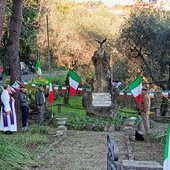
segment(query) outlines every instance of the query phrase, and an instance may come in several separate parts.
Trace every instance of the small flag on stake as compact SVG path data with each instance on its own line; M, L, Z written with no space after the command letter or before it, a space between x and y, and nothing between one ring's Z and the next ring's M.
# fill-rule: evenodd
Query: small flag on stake
M20 90L20 89L21 85L20 87L21 84L17 79L12 86L12 88L16 90Z
M123 97L124 96L124 92L120 92L119 95L121 97Z
M83 92L83 88L78 88L78 92L81 93Z
M26 81L25 80L23 84L26 86L28 85L28 82Z
M66 86L62 86L62 92L65 93L66 91Z
M154 98L154 93L155 92L152 91L148 92L148 93L150 97L150 98Z
M168 91L162 91L162 96L164 97L168 97Z
M31 88L35 88L36 85L34 81L33 83L32 81Z
M58 92L59 86L60 85L55 85L54 87L54 91L57 92Z

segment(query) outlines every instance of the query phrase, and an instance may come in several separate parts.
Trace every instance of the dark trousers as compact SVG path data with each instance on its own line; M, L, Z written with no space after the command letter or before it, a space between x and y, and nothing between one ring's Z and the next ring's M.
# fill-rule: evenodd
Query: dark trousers
M28 115L29 111L29 107L27 106L21 106L22 116L22 126L25 127L27 126Z

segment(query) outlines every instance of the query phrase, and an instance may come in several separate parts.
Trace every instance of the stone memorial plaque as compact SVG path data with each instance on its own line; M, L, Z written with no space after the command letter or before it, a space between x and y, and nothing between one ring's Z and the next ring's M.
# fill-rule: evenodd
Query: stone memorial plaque
M108 107L112 106L111 105L111 94L109 93L92 93L92 106Z

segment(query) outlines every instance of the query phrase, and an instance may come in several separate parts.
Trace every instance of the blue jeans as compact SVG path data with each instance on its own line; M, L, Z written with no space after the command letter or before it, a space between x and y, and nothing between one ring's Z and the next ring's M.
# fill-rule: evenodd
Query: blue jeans
M22 126L25 127L27 126L27 123L29 111L29 107L27 106L21 106L22 116Z

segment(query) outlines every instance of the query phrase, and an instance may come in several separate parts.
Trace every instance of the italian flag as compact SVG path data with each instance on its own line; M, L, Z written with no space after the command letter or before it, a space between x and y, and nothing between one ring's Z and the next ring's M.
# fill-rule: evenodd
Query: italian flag
M36 85L34 81L33 83L32 81L31 88L35 88Z
M28 85L28 82L26 81L25 80L23 84L26 86Z
M83 88L78 88L78 92L81 93L83 92Z
M57 92L59 88L59 86L57 85L54 86L54 91L56 91Z
M70 92L69 90L70 96L74 96L76 93L76 91L78 87L79 83L81 80L81 79L74 71L70 70L69 71L69 78Z
M170 170L170 121L168 124L168 131L166 139L166 143L165 148L164 155L163 170Z
M128 86L131 91L131 92L134 97L137 104L140 104L141 100L142 93L141 95L142 91L142 80L141 76L138 76L132 83L128 85Z
M123 97L124 96L124 92L120 92L119 95L121 97Z
M39 79L40 78L41 78L42 73L41 66L39 59L37 59L36 66L36 68L35 69Z
M63 93L66 93L67 89L66 86L62 86L62 88L61 88Z
M53 103L54 95L52 87L51 78L49 81L49 90L48 103L51 104Z

